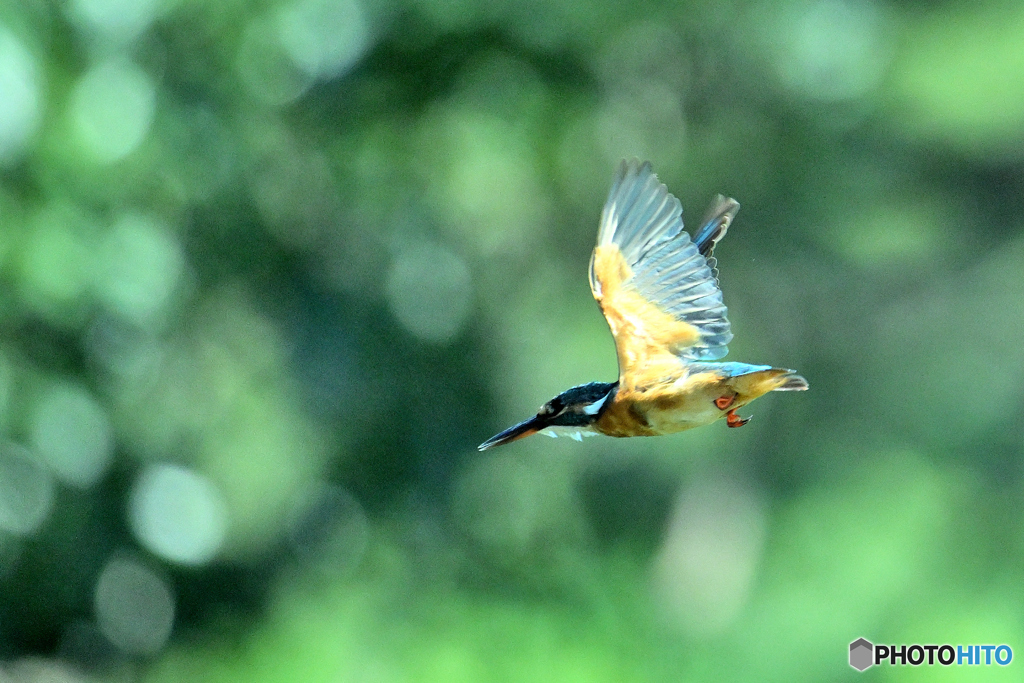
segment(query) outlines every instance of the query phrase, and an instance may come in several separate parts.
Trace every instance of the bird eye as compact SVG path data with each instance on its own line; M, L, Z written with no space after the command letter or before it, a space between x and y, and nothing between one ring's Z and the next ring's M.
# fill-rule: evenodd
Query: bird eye
M542 406L538 412L538 415L545 417L554 415L562 411L562 406L560 402L556 400L552 400Z

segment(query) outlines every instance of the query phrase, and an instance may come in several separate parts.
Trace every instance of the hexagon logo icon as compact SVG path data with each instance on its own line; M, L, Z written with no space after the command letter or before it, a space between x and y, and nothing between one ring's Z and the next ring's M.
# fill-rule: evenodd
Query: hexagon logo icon
M873 665L873 644L864 638L860 638L850 643L849 650L849 662L850 666L862 672Z

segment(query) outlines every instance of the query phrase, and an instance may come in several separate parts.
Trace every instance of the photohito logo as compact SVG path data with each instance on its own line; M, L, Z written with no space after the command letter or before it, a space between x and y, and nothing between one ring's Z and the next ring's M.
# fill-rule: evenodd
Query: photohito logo
M948 666L953 665L995 665L1005 666L1011 663L1013 656L1012 648L1007 645L937 645L875 645L864 638L859 638L849 644L849 665L859 671L863 671L872 666L881 664L918 666L923 664Z

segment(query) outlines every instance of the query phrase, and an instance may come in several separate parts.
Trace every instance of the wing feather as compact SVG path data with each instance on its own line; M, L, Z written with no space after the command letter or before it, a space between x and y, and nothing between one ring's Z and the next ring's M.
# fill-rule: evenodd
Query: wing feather
M720 195L710 209L694 242L683 229L681 204L656 177L649 162L629 161L621 162L602 214L597 243L591 261L590 274L591 286L615 338L621 376L637 373L642 365L645 370L686 361L718 360L727 354L727 345L732 336L712 254L715 245L725 234L740 205Z
M714 248L726 233L732 221L739 209L739 204L735 200L719 194L708 210L701 224L701 228L695 232L694 242L702 255L706 258L708 265L716 279L718 278L717 261L713 255Z
M681 204L654 175L649 162L639 165L636 159L620 164L602 214L598 237L598 245L616 244L628 263L636 263L645 251L657 244L674 238L682 229Z

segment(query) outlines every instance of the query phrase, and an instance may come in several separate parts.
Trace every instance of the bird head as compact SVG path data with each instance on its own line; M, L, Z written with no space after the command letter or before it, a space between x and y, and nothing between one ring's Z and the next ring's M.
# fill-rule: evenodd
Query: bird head
M586 430L596 421L607 404L607 399L615 393L618 382L610 383L593 382L568 389L544 404L533 417L505 430L484 442L477 448L481 451L526 437L546 429L562 427L581 431Z

